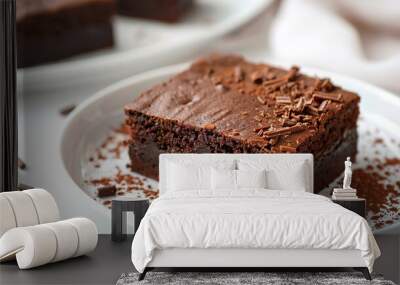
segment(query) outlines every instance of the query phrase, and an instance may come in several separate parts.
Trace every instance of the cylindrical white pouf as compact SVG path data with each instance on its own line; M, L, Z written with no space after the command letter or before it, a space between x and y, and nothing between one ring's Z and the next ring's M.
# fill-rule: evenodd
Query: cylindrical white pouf
M23 192L29 195L33 202L39 219L39 224L49 223L58 221L60 218L59 210L55 200L51 194L47 191L43 189L30 189L28 190L24 190Z
M47 263L54 262L82 255L94 250L97 244L98 234L96 225L90 220L86 218L75 218L63 221L26 227L20 227L14 228L6 232L0 239L0 261L8 260L15 255L20 269L26 269L42 265Z
M0 194L9 201L14 213L17 227L22 227L35 225L39 223L38 216L34 205L32 200L29 195L21 191L13 191L9 192L4 192Z
M51 262L56 254L57 244L56 237L52 230L46 227L37 224L36 226L20 227L12 229L5 233L0 240L0 259L10 254L16 254L17 263L20 269L26 269L39 266Z
M73 257L78 249L78 245L79 241L78 234L74 227L70 223L63 221L53 223L43 224L44 227L47 227L53 231L56 236L57 248L55 256L51 262L55 262Z
M0 237L7 231L17 226L13 210L10 203L7 198L3 197L0 193Z
M79 243L78 248L74 256L77 256L85 254L95 249L98 239L98 233L96 225L90 220L86 218L73 218L64 221L67 222L74 226L78 233Z

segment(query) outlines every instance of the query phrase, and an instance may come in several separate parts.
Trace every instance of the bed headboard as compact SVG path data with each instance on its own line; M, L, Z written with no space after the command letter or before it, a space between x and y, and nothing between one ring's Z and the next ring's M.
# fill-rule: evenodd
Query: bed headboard
M197 154L189 153L187 154L169 153L167 154L161 154L159 158L159 188L160 194L165 193L168 178L167 171L167 165L168 161L172 161L178 163L200 165L212 164L212 162L221 161L227 162L227 163L240 161L240 159L249 160L247 159L258 160L264 160L268 163L280 162L289 162L287 163L305 161L307 168L307 174L308 186L306 190L308 192L313 193L314 178L313 175L313 154Z

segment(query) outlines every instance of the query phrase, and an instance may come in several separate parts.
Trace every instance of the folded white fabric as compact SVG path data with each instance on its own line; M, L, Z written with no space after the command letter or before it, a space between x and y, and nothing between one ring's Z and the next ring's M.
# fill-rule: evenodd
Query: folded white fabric
M400 88L400 82L397 77L400 72L400 40L399 36L400 28L400 6L397 0L370 1L358 0L349 1L343 0L286 0L282 4L274 21L270 36L270 40L273 56L293 63L319 67L347 74L398 92Z
M20 269L26 269L82 255L91 251L96 247L98 234L96 226L91 220L84 218L74 218L66 220L52 223L31 226L14 228L6 232L0 239L0 261L10 260L16 257L17 262Z

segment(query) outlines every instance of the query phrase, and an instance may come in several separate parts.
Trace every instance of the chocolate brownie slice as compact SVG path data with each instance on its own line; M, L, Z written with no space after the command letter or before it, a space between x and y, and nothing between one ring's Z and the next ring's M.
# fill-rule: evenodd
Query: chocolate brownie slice
M194 3L194 0L148 0L144 1L132 0L117 0L118 9L118 13L126 16L143 18L148 19L161 21L169 23L174 23L179 21L192 7Z
M82 53L113 46L113 33L111 20L115 10L115 5L114 0L16 0L16 7L17 32L18 54L18 67L27 67L58 60Z
M146 91L125 107L126 121L131 129L131 135L129 152L132 162L132 170L153 178L158 178L158 157L160 153L170 152L199 153L313 153L315 161L315 192L319 191L344 171L342 165L347 155L355 159L357 142L356 124L359 113L359 96L332 84L330 80L311 77L301 74L297 66L287 70L264 64L251 63L238 56L220 56L216 55L196 61L189 69Z

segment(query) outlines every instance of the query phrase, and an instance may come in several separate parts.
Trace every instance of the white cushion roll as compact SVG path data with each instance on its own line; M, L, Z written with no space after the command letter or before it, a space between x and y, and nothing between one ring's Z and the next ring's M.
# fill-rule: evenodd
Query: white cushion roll
M47 227L53 231L56 237L57 246L55 255L51 262L55 262L73 257L78 249L78 234L74 226L67 222L63 221L45 224L42 226Z
M68 220L26 227L19 227L8 230L0 239L0 261L4 261L16 258L20 269L27 269L46 264L47 263L54 262L82 255L94 250L97 244L97 227L92 221L86 218L74 218Z
M2 196L8 199L13 210L15 217L17 227L21 227L35 225L39 223L38 216L36 209L30 196L22 191L12 191L10 192L5 192L1 193Z
M56 202L51 194L47 191L43 189L30 189L28 190L24 190L23 192L29 195L34 203L40 224L54 222L59 220L60 218L59 210L57 206Z
M98 239L98 233L96 225L90 220L86 218L73 218L63 221L69 223L74 226L77 231L78 235L78 248L74 256L74 257L85 254L95 249Z
M6 259L12 255L16 254L17 263L20 269L26 269L42 265L51 262L55 256L57 244L54 232L50 229L41 225L35 225L37 226L22 227L11 229L4 234L0 240L0 259Z
M4 197L0 193L0 237L7 231L10 229L17 227L16 223L15 216L12 208L8 199Z

